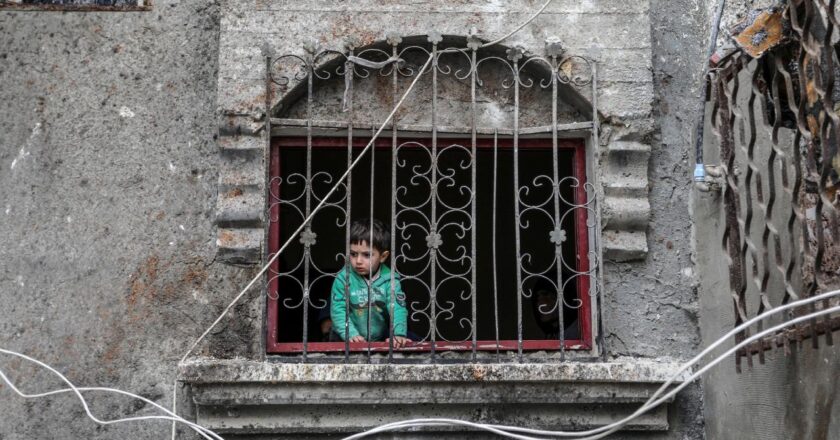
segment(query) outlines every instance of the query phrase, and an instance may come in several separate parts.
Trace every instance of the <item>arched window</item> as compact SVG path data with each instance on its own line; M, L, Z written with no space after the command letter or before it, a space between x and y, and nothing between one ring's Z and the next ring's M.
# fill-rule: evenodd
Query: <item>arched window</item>
M529 352L592 348L593 298L598 285L598 212L594 187L589 181L589 146L598 135L597 107L584 97L597 87L594 63L582 57L565 55L558 41L547 41L544 56L532 56L519 47L481 49L477 36L447 37L436 34L409 38L394 37L360 49L350 43L342 51L322 50L311 44L302 55L282 55L269 58L268 81L284 97L271 113L268 126L271 134L268 210L270 255L282 251L268 275L267 352L305 357L316 352L348 357L357 352L405 353L422 351L424 358L446 352L467 352L472 359L505 351L524 356ZM383 225L385 241L363 240L376 251L390 253L379 273L362 273L349 264L354 221L372 225L375 218ZM394 346L397 335L409 340L401 347ZM376 134L396 105L395 116Z

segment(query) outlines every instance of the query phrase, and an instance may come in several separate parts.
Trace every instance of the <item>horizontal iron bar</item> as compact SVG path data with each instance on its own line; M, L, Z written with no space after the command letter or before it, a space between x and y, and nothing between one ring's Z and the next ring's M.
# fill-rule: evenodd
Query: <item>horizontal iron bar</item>
M820 318L818 322L814 323L808 323L804 325L782 331L771 337L764 338L761 342L757 342L753 345L738 350L736 354L740 357L746 357L748 351L754 355L763 352L769 351L775 348L784 348L786 339L790 343L794 343L810 339L815 332L817 336L821 336L828 332L840 331L840 316L832 318L827 323Z
M493 351L497 350L508 351L517 349L517 340L500 340L499 342L493 341L477 341L477 351ZM560 350L560 342L556 340L530 340L523 342L523 348L529 351ZM325 353L343 351L345 346L343 342L332 343L316 342L307 342L307 351ZM369 344L366 342L350 343L351 351L359 352L367 351L369 347L371 352L388 352L390 345L386 342L373 342ZM471 340L462 342L436 342L435 349L441 351L468 351L473 349ZM269 348L272 353L298 353L303 351L303 343L274 343ZM398 350L402 353L419 352L428 352L431 348L431 342L410 342ZM592 348L580 339L563 340L565 349L577 350Z
M271 118L272 135L282 134L287 135L298 129L307 127L308 121L304 119L291 119ZM561 124L556 125L558 132L572 132L592 130L594 124L590 121ZM315 129L347 130L349 122L343 121L311 121L311 126ZM397 124L397 131L402 132L431 133L433 126L426 125ZM509 136L513 134L513 129L504 129L484 127L477 127L476 132L480 135L492 135L496 133L503 136ZM552 125L522 128L518 131L520 135L539 134L550 134L552 130ZM439 126L436 132L441 133L462 134L467 135L472 133L471 127ZM360 130L369 130L373 128L378 128L378 124L364 123L353 123L353 128Z

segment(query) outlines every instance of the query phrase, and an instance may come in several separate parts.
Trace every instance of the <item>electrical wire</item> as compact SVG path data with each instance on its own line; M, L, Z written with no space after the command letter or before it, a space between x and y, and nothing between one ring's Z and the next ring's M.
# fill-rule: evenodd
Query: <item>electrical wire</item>
M673 373L669 379L637 410L628 417L606 426L587 431L549 431L510 426L476 423L462 420L442 418L416 419L387 424L345 438L345 440L354 440L385 432L411 428L462 426L494 433L504 437L522 440L543 440L558 437L576 438L578 440L597 440L610 435L647 411L665 402L714 367L737 351L765 337L791 326L840 311L840 306L834 306L791 319L750 336L716 357L688 377L683 378L683 372L701 361L703 357L738 333L760 321L787 310L840 296L840 290L835 290L780 306L755 317L736 327L723 335ZM175 423L183 423L207 440L223 440L221 436L209 429L188 421L158 404L141 396L114 388L98 387L77 387L63 375L48 365L36 359L13 351L0 348L0 352L14 356L39 365L56 375L69 385L69 388L35 394L23 393L0 369L0 378L17 394L25 398L44 397L71 392L76 394L90 419L104 425L147 420L171 420ZM120 394L141 400L165 412L168 416L143 416L109 420L100 420L91 413L86 400L82 395L82 391L96 391ZM683 382L662 395L669 386L681 378Z
M69 388L34 394L23 393L8 376L0 369L0 379L7 384L12 391L23 398L38 398L73 392L81 403L88 418L101 425L107 425L137 421L152 420L170 420L174 423L182 423L188 426L204 438L208 440L224 440L221 436L209 429L195 423L186 420L162 406L144 397L118 389L105 387L77 387L65 376L42 361L14 351L0 348L1 353L13 356L35 364L47 370L60 378ZM93 415L82 393L83 392L101 392L114 393L140 400L155 407L169 415L165 416L156 415L150 416L141 416L109 420L102 420Z
M830 299L836 296L840 295L840 290L836 290L823 293L812 297L806 298L781 305L751 319L732 329L728 332L721 336L693 358L684 364L653 394L649 400L654 399L663 392L687 370L699 362L716 348L725 343L732 337L741 332L747 329L758 322L785 311L817 302ZM599 433L607 429L604 427L593 430L577 432L577 435L587 435ZM548 435L547 433L552 431L543 431Z
M686 363L679 369L649 398L647 402L630 416L606 426L587 431L550 431L500 425L490 425L445 418L417 419L388 424L357 434L345 438L344 440L355 440L379 433L401 429L421 427L458 426L466 426L499 434L509 438L525 440L542 440L547 438L560 437L575 438L579 440L595 440L603 438L615 432L645 412L665 402L705 373L740 349L766 336L793 325L825 315L840 312L840 306L825 309L788 320L780 324L757 333L740 342L683 380L681 384L660 397L659 396L665 389L680 378L682 372L694 365L701 358L718 346L728 341L731 336L755 323L781 311L838 296L840 289L813 297L780 306L778 311L770 311L754 318L731 331L717 340L694 358ZM540 435L544 437L523 436L517 433Z

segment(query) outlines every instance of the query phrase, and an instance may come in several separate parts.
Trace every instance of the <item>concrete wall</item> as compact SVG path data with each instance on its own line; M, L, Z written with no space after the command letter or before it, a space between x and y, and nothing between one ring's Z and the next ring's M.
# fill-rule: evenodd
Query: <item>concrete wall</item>
M253 2L252 6L275 9L268 23L243 2L156 1L151 12L113 13L0 12L0 102L5 103L0 118L0 291L0 346L33 355L56 367L78 384L112 386L139 392L164 405L170 401L177 360L255 270L217 263L214 218L220 170L217 140L220 111L236 109L257 114L260 108L240 107L226 94L250 89L219 88L238 73L218 69L219 55L246 49L245 57L258 57L263 39L235 27L250 24L277 29L277 49L298 47L304 36L327 37L334 43L345 33L357 31L375 40L385 31L384 24L418 34L434 28L459 34L476 24L488 35L497 35L521 20L541 2L431 2L421 7L434 12L419 19L411 2L359 2L353 21L342 21L346 2L322 2L320 12L291 10L296 2ZM698 2L654 0L649 2L556 2L546 15L513 39L539 49L544 36L555 34L575 42L569 50L608 61L621 51L627 64L614 64L604 101L616 139L623 137L652 146L649 176L651 213L645 235L648 254L636 262L605 262L607 285L601 303L607 357L682 359L698 348L697 303L691 257L689 136L686 127L694 105L707 10ZM155 422L102 428L81 417L81 408L68 396L23 402L3 387L0 411L6 415L0 429L3 439L162 437L169 426ZM248 296L199 352L211 356L260 358L261 293ZM670 419L673 432L660 438L703 438L699 391L692 386L673 404ZM29 391L58 386L58 382L4 356L0 366ZM97 398L93 411L105 418L140 414L144 407L121 399ZM220 42L220 29L252 39L253 44ZM307 33L284 34L287 16ZM653 69L652 79L638 72Z
M0 226L0 346L26 353L53 365L78 384L112 386L138 392L162 403L169 401L177 362L191 341L213 320L232 292L249 279L252 269L213 264L215 252L213 216L218 170L215 115L219 17L218 3L198 1L157 1L151 12L112 13L0 12ZM28 401L17 398L5 386L0 389L0 437L5 439L60 438L161 438L168 427L156 422L101 428L83 417L81 407L68 396ZM2 368L27 391L59 387L59 382L3 355ZM229 331L247 319L247 311L224 323L221 334L229 343L212 347L227 356L248 353L260 340ZM139 414L144 405L99 395L92 409L106 419Z

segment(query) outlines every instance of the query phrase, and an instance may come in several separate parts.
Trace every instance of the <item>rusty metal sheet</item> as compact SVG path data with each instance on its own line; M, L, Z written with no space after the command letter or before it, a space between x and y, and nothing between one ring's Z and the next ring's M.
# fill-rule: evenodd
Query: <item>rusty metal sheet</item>
M791 0L788 6L753 11L732 30L733 39L741 51L723 54L710 60L715 67L712 122L719 141L721 166L725 180L723 199L726 225L721 249L729 258L729 281L736 325L781 305L840 288L840 199L838 195L840 163L840 95L837 91L840 78L840 53L829 38L837 29L839 22L835 8L817 0ZM781 347L788 353L792 345L807 339L815 349L821 341L832 346L834 332L840 329L840 316L829 314L793 328L777 332L738 352L735 364L739 372L743 358L751 366L755 355L762 364L765 351ZM838 305L840 299L836 298L794 311L797 316ZM737 334L736 343L761 330L761 325Z
M746 18L731 29L731 35L736 45L753 58L758 58L768 51L788 41L790 32L790 23L785 17L786 8L777 7L762 9L757 9L748 13Z

